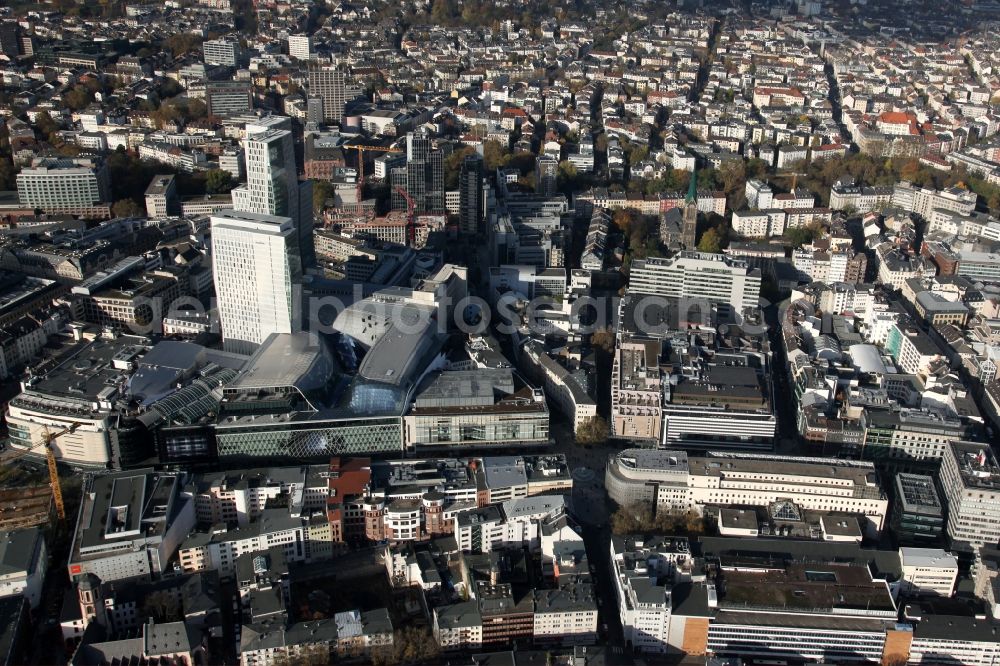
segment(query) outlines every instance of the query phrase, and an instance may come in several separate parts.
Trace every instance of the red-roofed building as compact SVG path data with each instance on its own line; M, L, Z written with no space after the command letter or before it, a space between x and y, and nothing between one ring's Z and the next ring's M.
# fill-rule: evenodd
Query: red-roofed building
M914 114L906 112L884 112L879 117L877 124L877 129L884 134L900 136L905 135L919 135L919 131L916 117Z

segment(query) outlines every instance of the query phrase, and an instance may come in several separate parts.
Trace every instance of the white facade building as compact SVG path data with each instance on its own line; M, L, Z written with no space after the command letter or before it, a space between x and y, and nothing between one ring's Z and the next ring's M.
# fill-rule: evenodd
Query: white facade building
M300 304L296 286L301 275L296 232L291 218L246 212L222 211L211 216L213 266L213 275L224 342L227 349L241 353L250 353L272 333L292 333L297 329Z
M635 650L646 653L663 654L670 650L669 646L672 604L671 591L672 583L661 584L660 578L676 579L679 568L687 564L689 555L687 539L654 538L649 545L637 537L612 537L610 544L611 569L619 614L624 633L624 641Z
M745 262L720 255L697 252L682 252L671 258L651 258L633 261L630 271L629 291L675 298L702 298L718 304L727 304L740 311L758 304L761 281L760 271L752 268Z
M953 594L958 576L958 561L955 556L940 549L904 547L899 549L902 570L901 591L913 595L930 594L949 597Z
M297 35L289 35L287 39L289 56L299 60L310 60L312 57L312 43L311 36L306 34L301 34Z
M0 533L0 597L22 596L33 609L38 606L41 600L43 583L47 568L47 550L43 533L37 526L29 528Z
M952 539L966 541L976 547L1000 542L1000 465L988 444L968 442L952 442L942 459L939 478L948 509L947 532Z
M780 500L788 500L808 510L866 515L875 530L882 530L888 510L888 501L878 482L873 463L825 458L806 458L759 454L711 452L706 457L689 457L685 451L627 449L614 456L607 466L605 484L610 497L620 505L636 502L650 502L673 511L703 511L705 506L766 506Z
M69 576L74 580L91 573L105 582L133 578L149 579L166 571L168 563L181 542L195 525L194 502L182 489L183 475L139 470L87 478L83 490L83 498L68 558Z

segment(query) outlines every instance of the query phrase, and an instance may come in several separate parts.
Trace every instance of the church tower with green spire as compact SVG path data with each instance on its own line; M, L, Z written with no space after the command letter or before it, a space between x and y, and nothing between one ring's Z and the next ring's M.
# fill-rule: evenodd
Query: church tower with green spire
M697 175L695 171L692 171L683 214L683 220L681 241L686 250L694 250L696 247L698 205L697 207Z

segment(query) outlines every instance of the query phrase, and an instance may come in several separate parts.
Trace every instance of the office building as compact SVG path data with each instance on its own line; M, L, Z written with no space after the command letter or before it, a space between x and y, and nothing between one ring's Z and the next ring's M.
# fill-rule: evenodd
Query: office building
M236 211L286 217L291 219L294 230L298 257L302 267L308 268L314 264L313 227L311 181L298 181L292 134L288 127L289 119L280 117L268 117L252 123L247 123L244 149L247 183L232 190L233 207Z
M491 369L450 370L430 375L418 389L411 409L404 419L407 450L503 448L531 446L547 446L549 442L549 414L542 390L525 384L508 368Z
M245 354L250 353L273 333L291 333L298 329L301 304L297 290L302 270L299 253L298 235L291 218L229 210L211 216L213 268L213 275L224 342L227 350Z
M240 631L239 666L272 666L283 663L310 659L316 654L322 654L324 659L331 659L335 662L370 658L374 649L391 650L393 642L393 629L387 608L380 608L366 611L352 610L335 613L329 618L291 622L287 622L287 612L281 613L282 621L278 622L271 618L243 625Z
M669 449L684 446L727 448L772 449L777 423L772 406L771 386L766 367L755 367L760 361L755 355L737 353L713 354L672 344L669 361L671 370L663 382L662 416L663 420L662 447Z
M905 473L898 473L894 479L895 493L891 521L892 529L900 543L906 545L922 545L938 543L944 534L945 521L943 508L931 476Z
M558 176L558 161L554 158L548 155L542 155L537 158L536 165L536 173L535 190L537 194L547 197L555 196L557 192Z
M20 47L19 27L17 22L4 20L0 24L0 54L5 55L14 60L19 55Z
M671 651L669 647L673 606L672 589L679 571L689 566L690 549L686 538L644 538L636 536L612 536L610 547L612 573L617 607L626 643L639 652L657 654L665 654Z
M947 507L947 532L952 542L966 542L972 546L995 545L1000 541L1000 466L990 446L984 443L964 442L952 442L942 458L939 480Z
M398 210L405 210L408 205L406 198L394 188L398 187L405 190L412 201L416 213L445 211L443 153L434 147L429 131L425 128L420 128L406 135L407 159L405 166L391 169L392 197L392 208Z
M972 425L938 410L922 410L903 408L866 407L861 414L860 424L864 432L862 456L870 460L933 461L940 460L946 455L951 442L958 441L971 434Z
M280 548L286 562L316 562L330 559L334 553L329 522L326 517L321 498L311 506L302 500L302 494L288 494L288 506L279 508L262 508L258 516L233 529L220 529L214 527L208 531L194 531L177 548L177 560L185 573L215 570L223 576L232 576L236 571L239 558L245 555L262 554L275 547Z
M740 312L747 308L757 306L761 282L761 273L759 269L751 268L747 262L730 258L724 255L685 251L669 258L651 258L633 261L630 271L629 292L674 298L703 299L719 305L728 305Z
M85 477L81 505L69 553L68 570L71 579L76 580L91 574L105 582L133 578L150 579L166 572L168 563L181 542L195 525L194 503L182 490L185 479L183 474L136 470L129 472Z
M205 65L217 65L235 68L241 66L243 59L243 50L237 37L232 34L218 39L203 41L203 59Z
M308 90L310 98L318 98L322 100L322 117L324 123L338 123L342 121L346 102L346 74L342 69L335 67L311 65L308 72Z
M312 57L312 39L310 35L306 34L298 34L296 35L289 35L287 39L288 53L290 57L300 60L310 60Z
M483 639L482 617L480 613L478 601L474 599L467 601L433 608L433 626L432 633L437 644L445 651L464 650L478 650L482 647Z
M30 167L25 167L18 173L16 181L19 201L22 206L41 210L48 213L86 214L95 207L110 200L110 185L106 166L100 160L91 158L35 158Z
M565 514L565 498L561 495L538 495L531 497L513 499L500 503L478 507L457 513L454 518L454 537L459 550L467 552L488 552L510 548L527 548L535 553L540 549L542 524L552 522Z
M783 660L798 663L905 663L913 628L898 624L898 611L890 586L898 581L900 568L897 552L866 551L853 544L810 543L771 539L702 538L698 546L701 554L718 570L707 584L677 585L672 592L687 592L689 604L675 608L670 634L679 640L670 644L694 653L759 661ZM674 629L674 622L685 618L683 633ZM771 554L781 551L782 555L771 560Z
M14 596L25 600L32 609L37 608L42 599L42 589L48 565L48 554L44 534L38 526L0 532L0 597Z
M145 200L147 217L155 219L180 214L180 203L177 193L175 177L169 174L154 176L145 193Z
M523 369L531 374L531 379L543 387L547 398L570 419L576 433L597 416L597 406L594 393L595 389L595 373L582 364L546 350L543 344L534 340L528 340L522 348Z
M593 585L587 583L566 584L556 589L537 589L533 591L534 609L533 639L536 645L568 646L573 645L592 645L597 640L598 620L598 612Z
M607 463L605 482L609 497L622 506L641 501L671 511L703 511L705 506L766 506L779 501L788 501L806 510L854 514L867 517L866 533L882 530L888 511L888 501L881 488L875 468L871 463L830 458L801 458L753 453L710 452L704 456L695 457L678 450L625 449Z
M894 186L891 202L893 206L918 215L926 219L930 219L934 210L940 210L952 212L965 216L969 215L975 210L977 195L973 192L956 187L949 188L945 190L937 190L915 186L905 181Z
M237 148L227 148L220 154L218 159L219 169L228 172L234 180L242 180L245 176L244 160L242 150Z
M662 420L662 380L659 365L661 346L660 341L648 340L627 340L620 343L616 348L612 368L612 429L615 436L621 438L659 442Z
M464 233L475 234L483 232L484 212L484 165L482 157L476 154L466 156L463 161L459 178L459 208L460 230Z
M190 293L190 277L183 269L173 266L147 271L143 270L144 261L140 258L130 257L103 271L96 273L71 289L75 317L119 331L123 330L140 334L162 332L162 318L177 299Z
M957 274L974 281L991 282L995 283L1000 282L1000 253L994 252L977 252L964 249L959 255Z
M253 99L251 86L248 82L234 80L230 81L210 81L205 84L205 97L207 108L207 113L211 116L227 117L249 113L253 108Z
M949 598L954 593L958 575L958 561L955 556L940 549L912 547L901 547L899 551L902 572L900 592L910 596L935 595Z
M455 516L461 512L510 500L550 494L569 494L572 490L572 478L562 455L538 456L493 456L468 460L455 458L377 461L366 458L335 458L331 460L327 475L329 487L324 495L334 542L341 543L421 541L453 533Z

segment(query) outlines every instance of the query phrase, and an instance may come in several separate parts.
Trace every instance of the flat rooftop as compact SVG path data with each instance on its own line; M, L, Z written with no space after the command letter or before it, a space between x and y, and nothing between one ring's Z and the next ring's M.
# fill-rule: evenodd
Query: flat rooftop
M176 510L173 500L178 481L177 475L152 472L148 470L135 471L94 477L91 485L85 489L70 558L71 562L106 556L109 551L120 551L124 543L158 542L174 517L171 512Z
M751 455L723 452L710 452L708 456L688 458L692 475L724 477L735 474L758 474L767 476L804 477L802 483L813 488L827 480L829 485L843 486L843 480L853 484L855 497L877 498L882 496L876 471L872 464L858 461L845 461L837 459L807 458L767 455ZM795 483L794 478L785 478L784 483Z
M837 610L896 611L888 587L882 581L873 581L867 567L851 564L808 564L792 562L783 571L767 570L726 570L723 575L724 592L720 599L720 607L787 609L791 611L819 610L828 612Z
M1000 492L1000 466L989 444L973 442L951 442L951 451L958 466L964 487Z
M895 482L897 493L902 503L904 510L920 510L940 515L942 508L941 503L934 485L933 477L926 475L900 473L896 475Z

